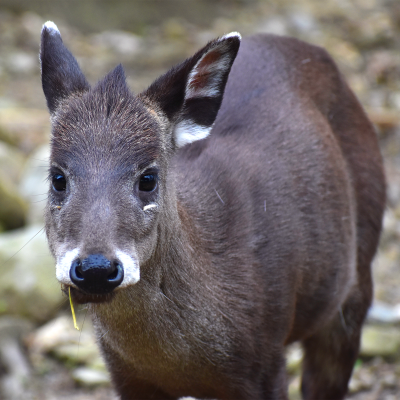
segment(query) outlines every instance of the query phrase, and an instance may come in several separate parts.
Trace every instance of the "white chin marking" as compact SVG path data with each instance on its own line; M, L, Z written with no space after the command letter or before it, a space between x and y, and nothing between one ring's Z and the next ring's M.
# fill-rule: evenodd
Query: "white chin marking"
M140 268L137 260L128 254L119 250L115 252L116 256L122 264L124 271L124 277L123 281L119 287L121 288L137 283L140 279Z
M212 126L204 126L195 124L188 121L181 121L176 125L175 130L175 136L176 142L178 147L181 147L187 144L194 142L194 141L206 138L210 133Z
M60 34L59 30L55 23L51 21L47 21L43 26L42 30L46 28L47 29L51 32L49 33L56 33Z
M72 285L72 282L70 278L70 271L72 263L79 255L79 250L80 249L76 248L68 251L61 257L57 258L56 271L56 277L60 283L68 285Z

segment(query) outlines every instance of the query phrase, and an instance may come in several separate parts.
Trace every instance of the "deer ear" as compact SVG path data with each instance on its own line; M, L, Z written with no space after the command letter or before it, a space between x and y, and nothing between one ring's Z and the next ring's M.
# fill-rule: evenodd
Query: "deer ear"
M241 37L239 33L233 32L209 43L192 57L172 69L155 81L143 94L159 105L174 125L174 138L176 145L180 147L197 140L207 137L211 130L221 104L225 87L231 67L239 49Z
M42 86L47 102L48 107L51 114L55 112L61 100L65 99L72 94L87 91L90 87L86 79L80 69L76 60L68 49L64 46L59 30L53 22L49 21L43 25L41 36L41 43L40 56L42 80Z

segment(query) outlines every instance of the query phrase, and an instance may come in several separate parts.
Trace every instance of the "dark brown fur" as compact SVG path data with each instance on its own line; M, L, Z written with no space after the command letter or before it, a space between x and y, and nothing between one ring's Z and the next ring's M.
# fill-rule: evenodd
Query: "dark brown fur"
M177 149L167 127L178 119L182 93L174 94L170 104L168 91L173 85L173 73L160 79L147 91L136 97L127 90L120 70L115 71L96 87L61 99L58 108L50 101L53 114L52 161L65 168L74 186L60 213L52 207L57 203L52 197L47 212L47 234L54 255L63 239L84 243L85 255L95 252L111 255L114 242L128 244L133 239L140 251L149 244L148 257L140 264L140 282L105 297L95 296L98 301L74 288L75 301L89 302L100 345L115 386L122 399L173 399L188 395L200 398L239 399L287 399L284 346L300 339L305 350L302 392L306 400L343 399L359 347L360 330L372 298L371 263L378 243L385 200L385 189L382 162L374 129L330 57L324 50L293 39L266 35L260 35L244 39L230 73L223 101L210 136ZM160 164L160 195L163 207L148 227L131 204L127 186L131 175L154 160ZM192 101L183 113L195 106Z

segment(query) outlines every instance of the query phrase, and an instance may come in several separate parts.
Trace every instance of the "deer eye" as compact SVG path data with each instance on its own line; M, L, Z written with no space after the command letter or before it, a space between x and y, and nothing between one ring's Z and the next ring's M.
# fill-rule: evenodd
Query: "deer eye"
M156 188L157 184L157 179L158 177L156 173L152 172L148 173L144 173L140 178L139 183L139 189L140 191L149 192L153 191Z
M66 190L66 179L62 174L56 173L58 174L54 174L52 178L52 185L53 189L57 192L61 192Z

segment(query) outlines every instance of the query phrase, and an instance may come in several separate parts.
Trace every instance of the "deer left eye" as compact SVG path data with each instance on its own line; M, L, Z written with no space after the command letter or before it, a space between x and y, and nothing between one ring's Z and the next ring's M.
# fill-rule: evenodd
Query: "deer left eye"
M149 192L153 191L156 188L157 184L157 174L155 173L145 173L140 177L139 184L139 189L140 191Z
M52 178L52 185L53 189L57 192L61 192L66 190L66 178L61 174L54 174Z

